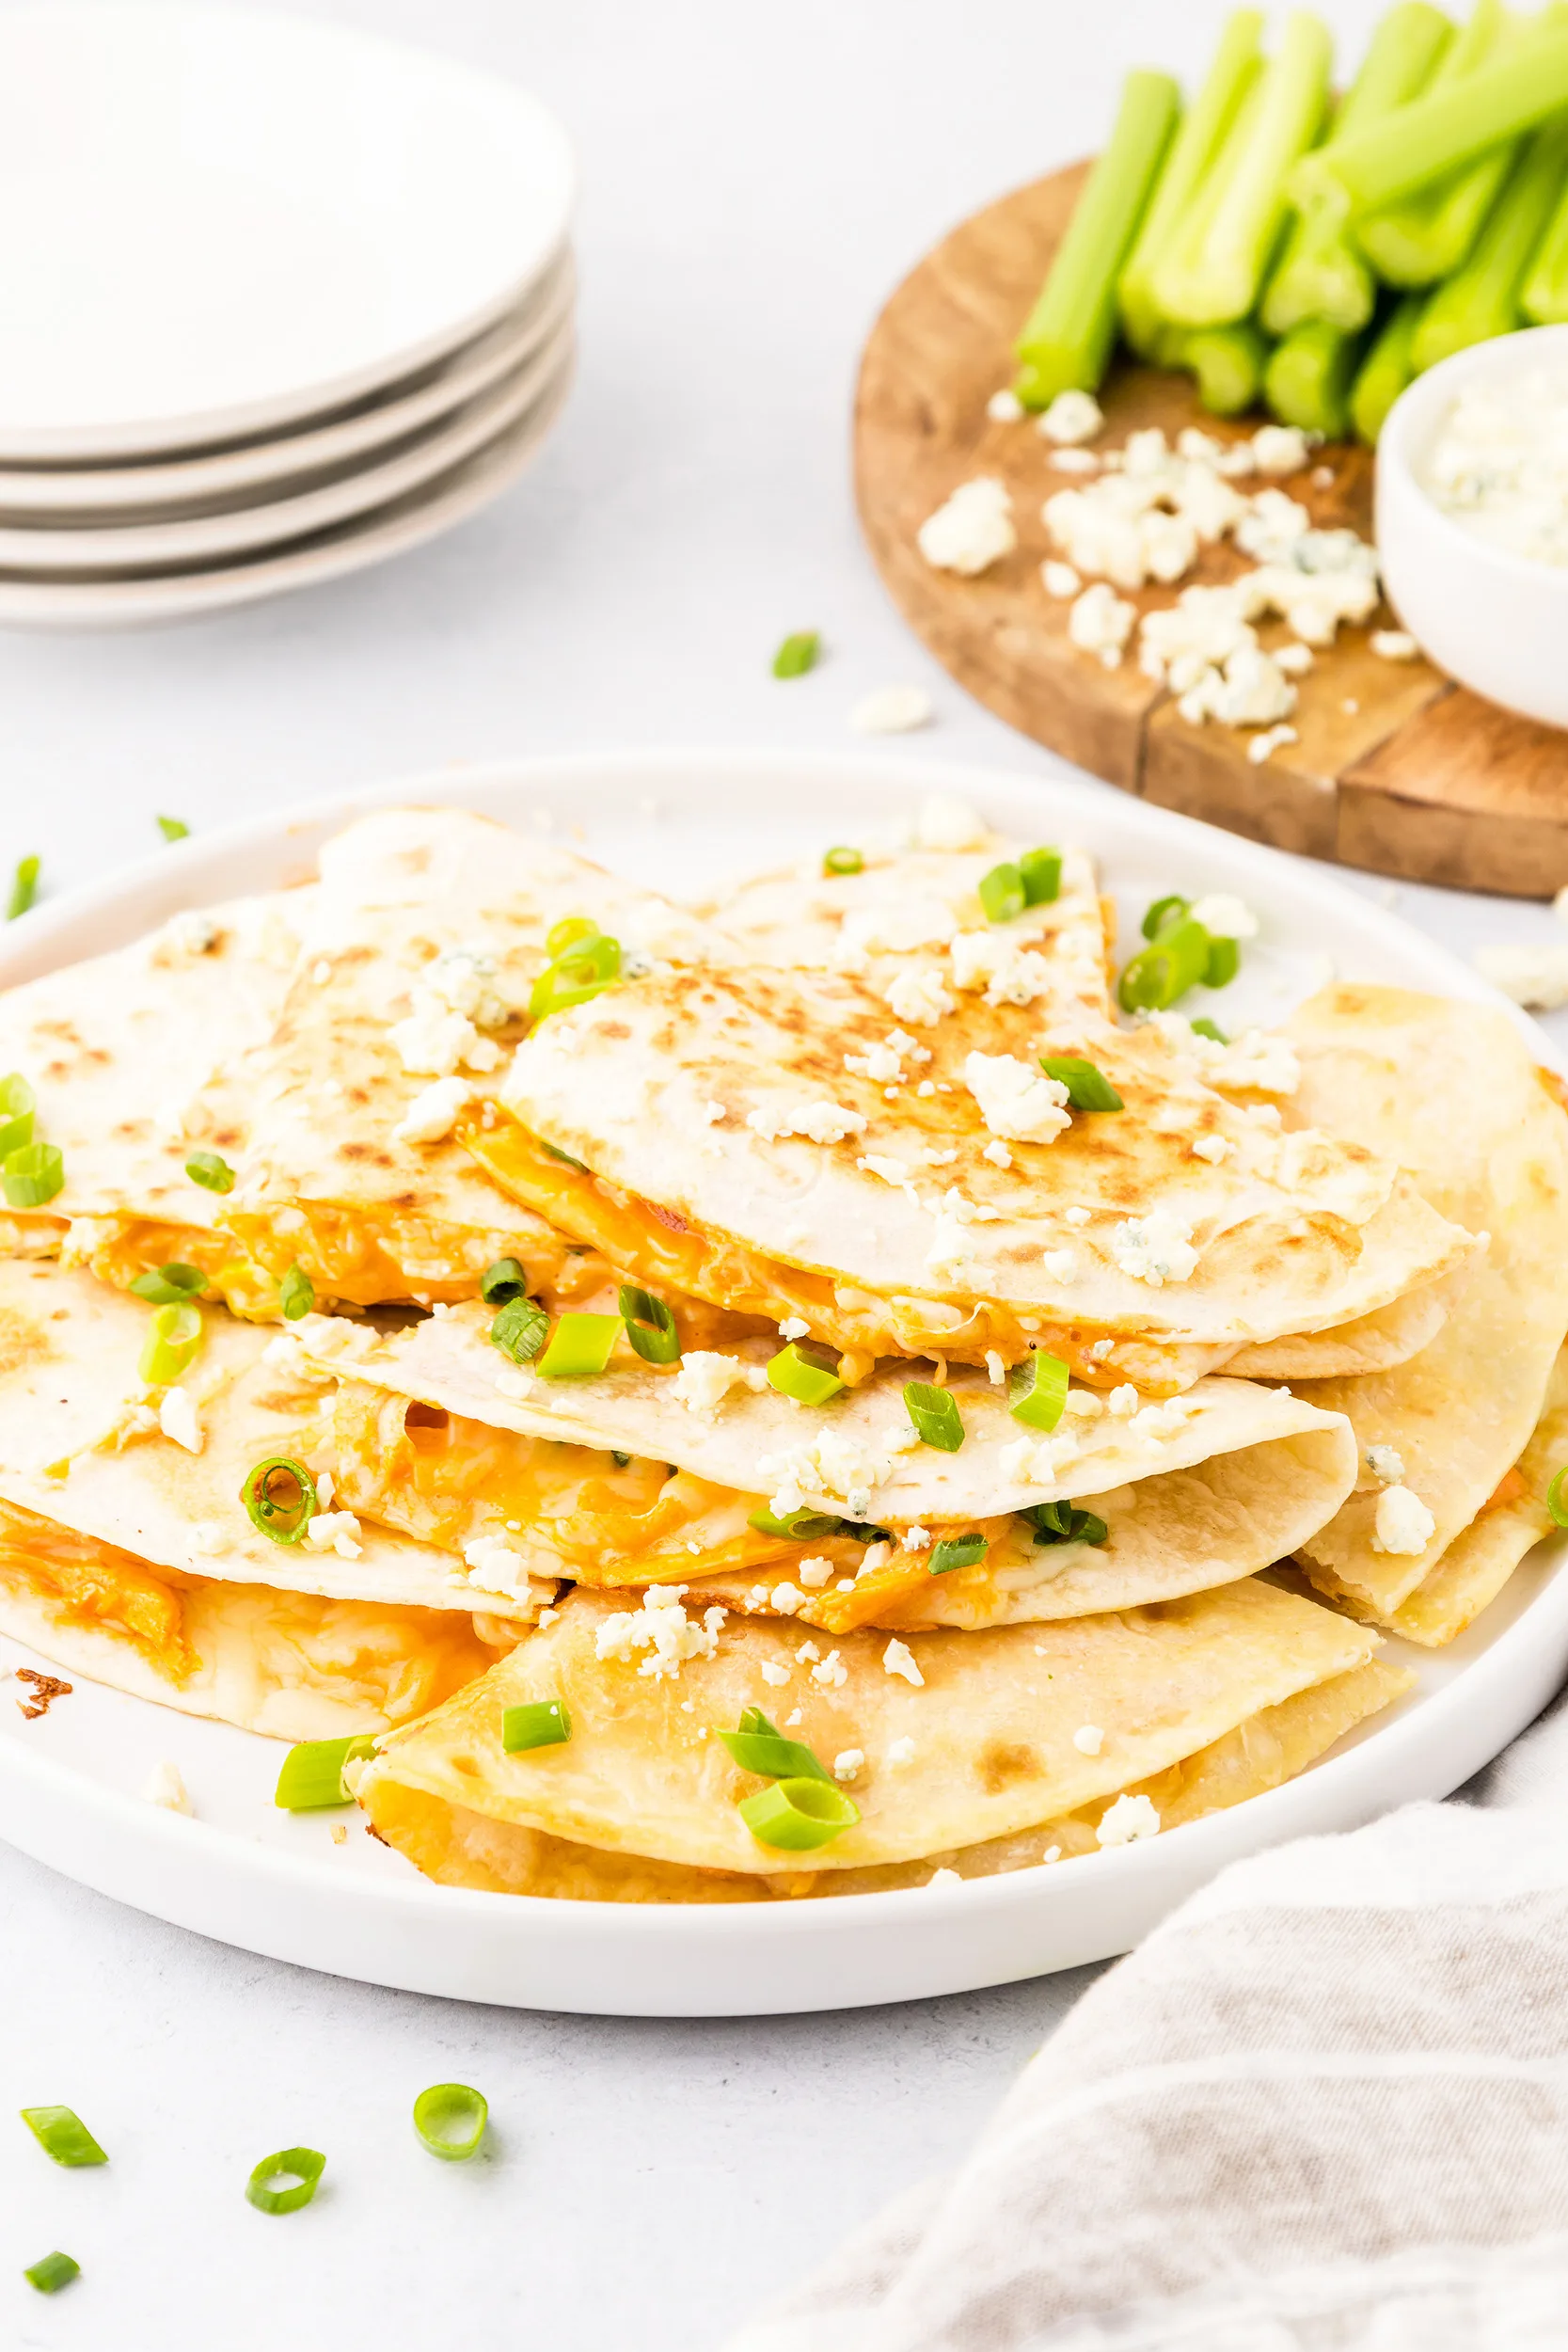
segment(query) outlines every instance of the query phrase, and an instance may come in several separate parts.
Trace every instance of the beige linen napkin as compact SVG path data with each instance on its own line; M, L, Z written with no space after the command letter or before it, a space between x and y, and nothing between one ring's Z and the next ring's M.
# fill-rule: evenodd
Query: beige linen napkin
M878 2218L784 2306L741 2329L727 2352L1559 2352L1568 2345L1568 1699L1562 1701L1459 1802L1414 1806L1353 1834L1301 1842L1230 1867L1094 1986L1021 2078L959 2172L914 2191Z

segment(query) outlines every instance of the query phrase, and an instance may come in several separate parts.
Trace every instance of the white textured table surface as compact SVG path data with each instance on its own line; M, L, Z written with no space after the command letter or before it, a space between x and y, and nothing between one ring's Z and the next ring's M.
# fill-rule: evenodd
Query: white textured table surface
M36 849L56 891L147 850L158 810L202 827L309 793L452 762L593 745L842 741L848 707L870 687L912 678L934 691L939 722L911 751L1042 770L1048 759L965 700L904 633L858 544L847 477L847 411L859 342L882 295L941 230L997 192L1082 151L1105 120L1126 62L1193 64L1225 14L1219 0L1130 0L1089 11L1070 0L795 0L784 9L752 1L340 0L329 13L434 44L528 81L564 117L582 151L583 368L565 423L539 469L490 515L386 570L234 616L145 636L0 640L0 863ZM806 2268L890 2192L951 2160L1078 1988L1064 1979L890 2011L715 2025L594 2021L471 2010L324 1979L224 1949L114 1907L0 1849L0 2028L6 2104L73 2103L113 2153L107 2171L62 2173L0 2116L0 2342L93 2352L395 2351L437 2340L547 2344L552 2352L708 2352L744 2312ZM487 2164L444 2168L420 2151L406 2119L418 2089L454 2076L487 2091L497 2130ZM1552 932L1545 910L1404 888L1399 909L1451 946ZM241 2201L245 2172L269 2149L302 2141L328 2152L328 2188L298 2217L266 2221ZM767 663L782 633L820 628L830 659L799 685L775 685ZM20 2265L62 2245L88 2275L48 2303L19 2280ZM1349 34L1376 11L1344 0L1326 11Z

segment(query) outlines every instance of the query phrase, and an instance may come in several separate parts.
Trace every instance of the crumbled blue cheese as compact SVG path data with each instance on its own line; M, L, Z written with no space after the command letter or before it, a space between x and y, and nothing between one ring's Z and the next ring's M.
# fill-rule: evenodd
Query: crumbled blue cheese
M1076 1279L1079 1269L1079 1260L1076 1252L1068 1247L1046 1249L1041 1255L1041 1266L1048 1279L1060 1284L1069 1283Z
M964 1083L978 1104L986 1126L992 1135L1008 1139L1049 1143L1071 1125L1068 1087L1011 1055L990 1056L975 1050L965 1057Z
M402 1120L391 1129L393 1141L423 1145L444 1140L451 1133L459 1113L473 1098L473 1090L465 1079L454 1075L437 1079L412 1099Z
M1281 723L1254 737L1247 746L1246 755L1252 765L1260 766L1270 759L1275 752L1300 739L1298 730L1288 723Z
M1148 1794L1120 1794L1106 1810L1096 1831L1097 1842L1103 1849L1119 1847L1158 1834L1162 1822L1159 1813Z
M922 524L917 533L917 546L928 565L966 576L977 576L1018 546L1010 496L1004 482L992 477L979 477L961 485Z
M983 931L960 931L951 941L950 954L955 985L965 993L984 991L986 1002L994 1008L1007 1003L1023 1009L1050 992L1053 982L1051 962L1035 948L1021 946L999 928Z
M1375 1512L1372 1549L1391 1555L1415 1556L1425 1551L1435 1531L1435 1517L1411 1489L1400 1482L1385 1487L1378 1497Z
M915 848L937 852L959 852L983 847L990 835L987 823L971 803L958 795L948 793L930 793L922 803L914 818L913 834Z
M1124 1219L1114 1228L1109 1238L1110 1253L1122 1273L1153 1287L1188 1280L1198 1264L1198 1252L1191 1244L1193 1227L1167 1204L1161 1203L1140 1217Z
M421 975L420 990L450 1009L462 1014L481 1028L499 1028L511 1018L510 1009L494 987L498 968L495 957L483 946L466 945L446 951Z
M672 1393L688 1410L700 1415L712 1415L737 1384L759 1392L767 1387L766 1372L760 1367L750 1365L736 1356L717 1351L692 1350L685 1353L672 1385Z
M747 1114L745 1125L767 1141L799 1136L825 1146L863 1133L868 1122L863 1115L850 1108L825 1099L784 1102L759 1107Z
M1202 895L1190 907L1190 917L1214 935L1238 941L1251 940L1259 935L1259 926L1258 916L1240 898L1228 893L1216 892Z
M318 1511L308 1521L305 1539L311 1549L318 1551L331 1550L343 1559L354 1560L362 1556L361 1525L354 1513L347 1511Z
M1251 451L1257 469L1261 473L1284 476L1304 470L1309 462L1311 444L1306 433L1297 427L1271 423L1259 428L1251 437Z
M787 1665L764 1661L760 1669L762 1679L772 1688L785 1687L791 1679L791 1670Z
M1103 1747L1104 1734L1099 1726L1086 1724L1072 1734L1072 1745L1081 1754L1086 1756L1099 1756Z
M1084 590L1070 607L1068 624L1069 639L1082 649L1097 655L1105 668L1118 667L1138 616L1134 605L1117 596L1111 584L1101 579Z
M905 1736L895 1739L890 1742L885 1752L884 1759L887 1765L897 1768L912 1762L916 1755L916 1744L912 1738Z
M882 1656L883 1670L889 1675L900 1677L916 1688L924 1688L924 1677L911 1648L895 1636L888 1642Z
M728 1613L721 1607L708 1608L700 1624L689 1616L683 1605L688 1587L682 1584L646 1587L640 1612L617 1613L602 1621L595 1634L595 1659L628 1663L640 1652L648 1651L637 1667L640 1677L678 1679L683 1664L691 1659L707 1660L717 1655L719 1635Z
M1093 393L1076 388L1059 391L1037 421L1037 428L1043 437L1058 447L1077 446L1091 440L1104 428L1104 415Z
M939 966L914 963L896 972L884 992L885 1000L896 1020L929 1028L954 1009L954 999L946 993Z
M1386 1486L1402 1485L1405 1475L1405 1466L1402 1455L1393 1446L1381 1443L1368 1446L1365 1456L1368 1469L1373 1478Z
M864 736L915 731L929 723L934 715L934 705L925 689L911 684L893 684L875 691L861 699L850 711L849 723L852 731Z
M1479 947L1472 960L1481 976L1519 1006L1535 1010L1557 1010L1568 1004L1568 945L1549 941L1500 943Z
M483 1073L496 1070L503 1055L495 1040L483 1035L472 1020L444 1004L438 997L423 989L415 989L410 1017L392 1025L388 1034L407 1073L450 1077L463 1066Z
M462 1548L467 1581L483 1592L499 1595L534 1607L552 1598L556 1589L555 1580L532 1581L522 1553L497 1536L479 1536Z
M163 1435L194 1455L203 1451L204 1434L195 1402L183 1386L174 1385L165 1391L158 1406L157 1422Z
M847 1679L847 1670L842 1661L840 1651L833 1649L811 1667L811 1678L814 1683L825 1689L842 1688Z
M825 1557L811 1557L798 1563L796 1573L800 1585L808 1591L819 1590L827 1584L832 1573L832 1562Z
M1041 564L1041 579L1047 593L1055 600L1069 601L1077 597L1083 589L1084 583L1080 575L1071 565L1057 559L1048 559Z
M168 1759L165 1759L153 1766L139 1792L144 1800L159 1807L188 1817L193 1816L194 1809L178 1764Z
M1021 421L1025 413L1023 405L1017 393L1009 387L1003 387L991 394L987 404L987 416L993 422L1013 422Z
M839 1752L833 1758L832 1769L835 1779L843 1783L852 1782L863 1769L865 1762L864 1752L858 1748L848 1748Z

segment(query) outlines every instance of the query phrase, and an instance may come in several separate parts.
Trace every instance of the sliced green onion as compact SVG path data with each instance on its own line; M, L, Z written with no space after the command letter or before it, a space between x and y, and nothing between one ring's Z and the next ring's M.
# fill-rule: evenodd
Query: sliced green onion
M155 1269L147 1269L134 1279L129 1286L133 1294L156 1306L178 1305L205 1292L208 1286L207 1278L199 1268L174 1261Z
M33 1141L36 1097L29 1083L17 1073L0 1079L0 1162L10 1152Z
M588 1172L586 1164L573 1155L546 1141L543 1138L539 1138L542 1148L548 1156L578 1172Z
M1022 913L1028 902L1023 880L1019 865L1004 862L993 867L979 880L977 891L988 922L997 924L1010 920Z
M298 1320L312 1311L315 1306L315 1293L311 1280L296 1262L288 1270L280 1285L280 1302L282 1316L289 1321Z
M766 1370L769 1385L781 1393L805 1406L822 1406L846 1386L838 1369L838 1359L829 1351L809 1342L791 1342L770 1360Z
M272 1541L292 1546L300 1542L319 1506L315 1482L306 1466L291 1457L269 1457L251 1470L239 1494L253 1525Z
M618 941L594 930L590 935L572 938L554 956L554 960L534 982L530 1000L530 1015L535 1023L596 996L620 976L621 949ZM567 927L559 924L548 937L553 942ZM574 923L585 918L567 918Z
M988 1539L976 1533L958 1537L946 1538L938 1542L931 1552L929 1564L930 1574L938 1575L973 1565L983 1560L989 1548Z
M484 2096L469 2087L451 2082L430 2086L415 2099L412 2113L415 2130L423 2146L433 2154L448 2160L467 2159L477 2152L486 2130L488 2108Z
M297 2210L311 2202L327 2161L322 2153L296 2146L265 2158L253 2169L244 2192L248 2202L266 2215L278 2215Z
M1032 1506L1020 1514L1035 1530L1034 1541L1037 1546L1083 1542L1097 1547L1108 1539L1109 1528L1101 1518L1065 1501Z
M599 925L587 916L568 916L557 922L546 934L546 946L547 954L552 960L563 954L569 947L599 936Z
M630 1346L644 1361L665 1365L678 1360L682 1353L674 1317L667 1303L643 1288L625 1284L618 1293L618 1304Z
M166 1387L179 1381L193 1361L202 1343L204 1327L200 1310L187 1300L175 1304L166 1304L153 1311L138 1364L139 1377L150 1386Z
M847 876L861 872L864 866L863 853L858 849L848 846L831 847L823 855L823 876Z
M55 2250L24 2269L23 2275L37 2291L52 2295L70 2283L80 2275L80 2265L71 2256Z
M1202 1036L1223 1046L1230 1042L1227 1035L1209 1016L1202 1016L1191 1021L1190 1025L1194 1034Z
M632 1458L631 1454L616 1449L610 1449L611 1460L618 1469L624 1470L629 1466Z
M282 1765L275 1791L274 1806L294 1812L340 1807L353 1801L344 1780L344 1767L349 1760L375 1755L375 1744L369 1735L298 1743L292 1747Z
M481 1276L480 1292L482 1299L486 1303L499 1308L524 1296L527 1291L527 1278L525 1270L517 1259L507 1257L492 1263Z
M951 1391L930 1384L910 1381L903 1390L903 1398L911 1420L923 1443L943 1452L956 1453L962 1447L965 1434L958 1406Z
M35 854L20 860L16 866L7 910L7 920L14 920L31 908L35 900L40 869L40 859Z
M56 2163L67 2168L87 2167L108 2163L107 2154L72 2109L63 2106L40 2106L18 2110L47 2154Z
M1180 896L1169 895L1152 902L1147 911L1141 926L1142 937L1152 942L1164 930L1182 920L1188 913L1191 901Z
M624 1326L621 1316L588 1313L565 1313L558 1318L537 1367L542 1375L553 1378L593 1376L604 1372ZM515 1311L515 1307L502 1310L502 1316Z
M192 1154L185 1164L186 1176L204 1188L220 1195L227 1195L232 1190L235 1181L234 1171L219 1154L206 1152L198 1152Z
M1122 1110L1124 1099L1096 1065L1085 1058L1073 1057L1040 1057L1041 1066L1048 1075L1067 1088L1070 1107L1085 1113L1108 1113Z
M1025 1363L1016 1368L1009 1382L1009 1415L1025 1425L1046 1432L1053 1431L1061 1420L1069 1391L1069 1371L1067 1362L1042 1350L1034 1351Z
M1117 995L1123 1010L1165 1009L1205 977L1212 938L1204 927L1186 918L1164 930L1156 939L1131 959L1119 977Z
M540 1700L506 1707L502 1716L502 1751L513 1755L549 1745L568 1743L572 1736L571 1716L565 1704L559 1700Z
M820 635L816 629L787 634L778 647L771 664L772 675L778 679L791 679L808 673L817 663L820 648Z
M0 1178L8 1204L16 1208L37 1207L57 1196L65 1182L63 1155L54 1144L27 1142L8 1152L0 1165Z
M1212 938L1203 983L1212 990L1218 990L1229 984L1237 977L1241 962L1240 946L1234 938L1217 937Z
M744 1770L768 1778L785 1780L803 1777L832 1784L832 1776L808 1746L785 1738L759 1708L745 1708L736 1732L721 1731L719 1736L735 1761Z
M1060 850L1047 848L1037 848L1022 853L1017 863L1017 868L1022 883L1026 907L1054 902L1059 898L1063 859Z
M858 1822L861 1813L845 1792L835 1785L807 1775L783 1779L739 1803L737 1811L757 1843L775 1850L798 1851L824 1847Z
M493 1319L488 1335L491 1343L520 1365L534 1360L544 1344L549 1328L549 1318L544 1310L529 1297L515 1297L504 1304Z
M1568 1466L1556 1473L1547 1488L1545 1505L1553 1523L1560 1528L1568 1528L1568 1502L1564 1497L1564 1487L1568 1478Z
M154 820L166 843L172 843L187 837L191 829L185 821L178 818L160 814Z
M842 1522L837 1518L802 1510L784 1517L777 1516L763 1506L748 1516L748 1525L766 1535L787 1540L819 1540L839 1532Z

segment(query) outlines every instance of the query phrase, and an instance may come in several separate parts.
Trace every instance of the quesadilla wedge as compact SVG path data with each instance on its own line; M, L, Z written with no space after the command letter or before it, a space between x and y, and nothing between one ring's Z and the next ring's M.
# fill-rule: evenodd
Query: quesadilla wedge
M1445 1327L1418 1356L1389 1371L1305 1385L1304 1394L1352 1420L1366 1466L1357 1489L1332 1521L1299 1549L1312 1582L1360 1613L1428 1640L1450 1639L1470 1604L1422 1613L1415 1599L1520 1461L1541 1420L1568 1325L1568 1256L1560 1244L1568 1204L1568 1117L1509 1020L1486 1009L1386 989L1339 987L1316 997L1294 1015L1290 1032L1303 1051L1301 1111L1375 1149L1398 1153L1438 1213L1490 1233L1490 1245L1455 1287ZM1500 1532L1479 1533L1469 1551L1490 1551Z
M1309 1128L1281 1134L1276 1103L1231 1101L1216 1081L1291 1094L1299 1074L1288 1042L1254 1036L1200 1061L1159 1021L1131 1032L1077 1013L1034 1041L1061 1078L1022 1059L998 1013L978 1001L920 1034L889 1027L886 1007L855 979L721 963L711 954L695 973L655 973L541 1022L520 1044L499 1094L506 1114L460 1117L458 1135L499 1185L645 1283L806 1328L863 1362L895 1354L1016 1362L1038 1343L1094 1383L1178 1390L1244 1344L1352 1322L1437 1279L1470 1254L1473 1237L1429 1207L1392 1161Z
M123 1286L150 1266L171 1261L194 1264L217 1279L243 1311L258 1291L270 1307L274 1285L242 1262L217 1219L218 1199L185 1173L193 1152L234 1152L239 1107L226 1085L234 1058L270 1033L284 998L312 893L306 887L182 914L134 944L0 993L0 1073L25 1080L36 1098L32 1138L59 1152L64 1183L45 1201L0 1209L0 1249L14 1255L62 1255Z
M366 818L327 844L295 975L272 1035L242 1059L238 1073L247 1103L246 1134L221 1220L245 1258L266 1268L275 1286L297 1264L321 1298L358 1305L473 1296L484 1267L503 1256L520 1260L534 1289L578 1302L603 1281L605 1272L537 1215L494 1185L451 1137L457 1112L488 1088L528 1017L537 983L571 997L573 966L560 965L562 923L593 936L616 968L633 970L700 951L704 932L693 919L578 858L479 818L445 810L400 810Z
M982 1375L955 1372L943 1391L958 1448L922 1443L904 1395L906 1366L886 1365L819 1407L803 1407L768 1383L766 1350L701 1353L661 1369L622 1347L600 1375L553 1378L515 1363L489 1339L490 1311L465 1305L386 1336L341 1320L309 1318L293 1343L316 1375L341 1374L331 1440L337 1492L358 1511L454 1549L499 1542L531 1574L594 1584L689 1584L705 1603L789 1615L839 1631L862 1624L984 1624L1081 1614L1202 1589L1271 1565L1334 1513L1357 1475L1349 1426L1276 1391L1216 1377L1164 1404L1065 1387L1058 1423L1049 1435L1015 1417L1013 1392Z
M539 1836L628 1861L644 1879L630 1899L694 1899L690 1880L660 1888L652 1865L702 1875L718 1899L811 1892L835 1880L982 1848L1092 1809L1102 1844L1160 1828L1155 1806L1135 1800L1114 1820L1117 1799L1226 1740L1251 1720L1368 1667L1377 1640L1366 1629L1254 1579L1185 1600L1047 1628L912 1634L907 1644L853 1632L824 1656L787 1627L758 1619L721 1627L681 1661L632 1649L610 1597L579 1592L486 1676L420 1724L391 1735L357 1777L357 1795L375 1827L433 1874L470 1883L528 1883L527 1840ZM763 1843L740 1807L768 1784L732 1757L723 1739L753 1708L774 1712L851 1805L831 1841L809 1848ZM554 1706L567 1738L508 1754L501 1734L508 1709ZM614 1881L575 1890L614 1895ZM1386 1703L1388 1684L1361 1702ZM473 1851L474 1821L489 1824Z

